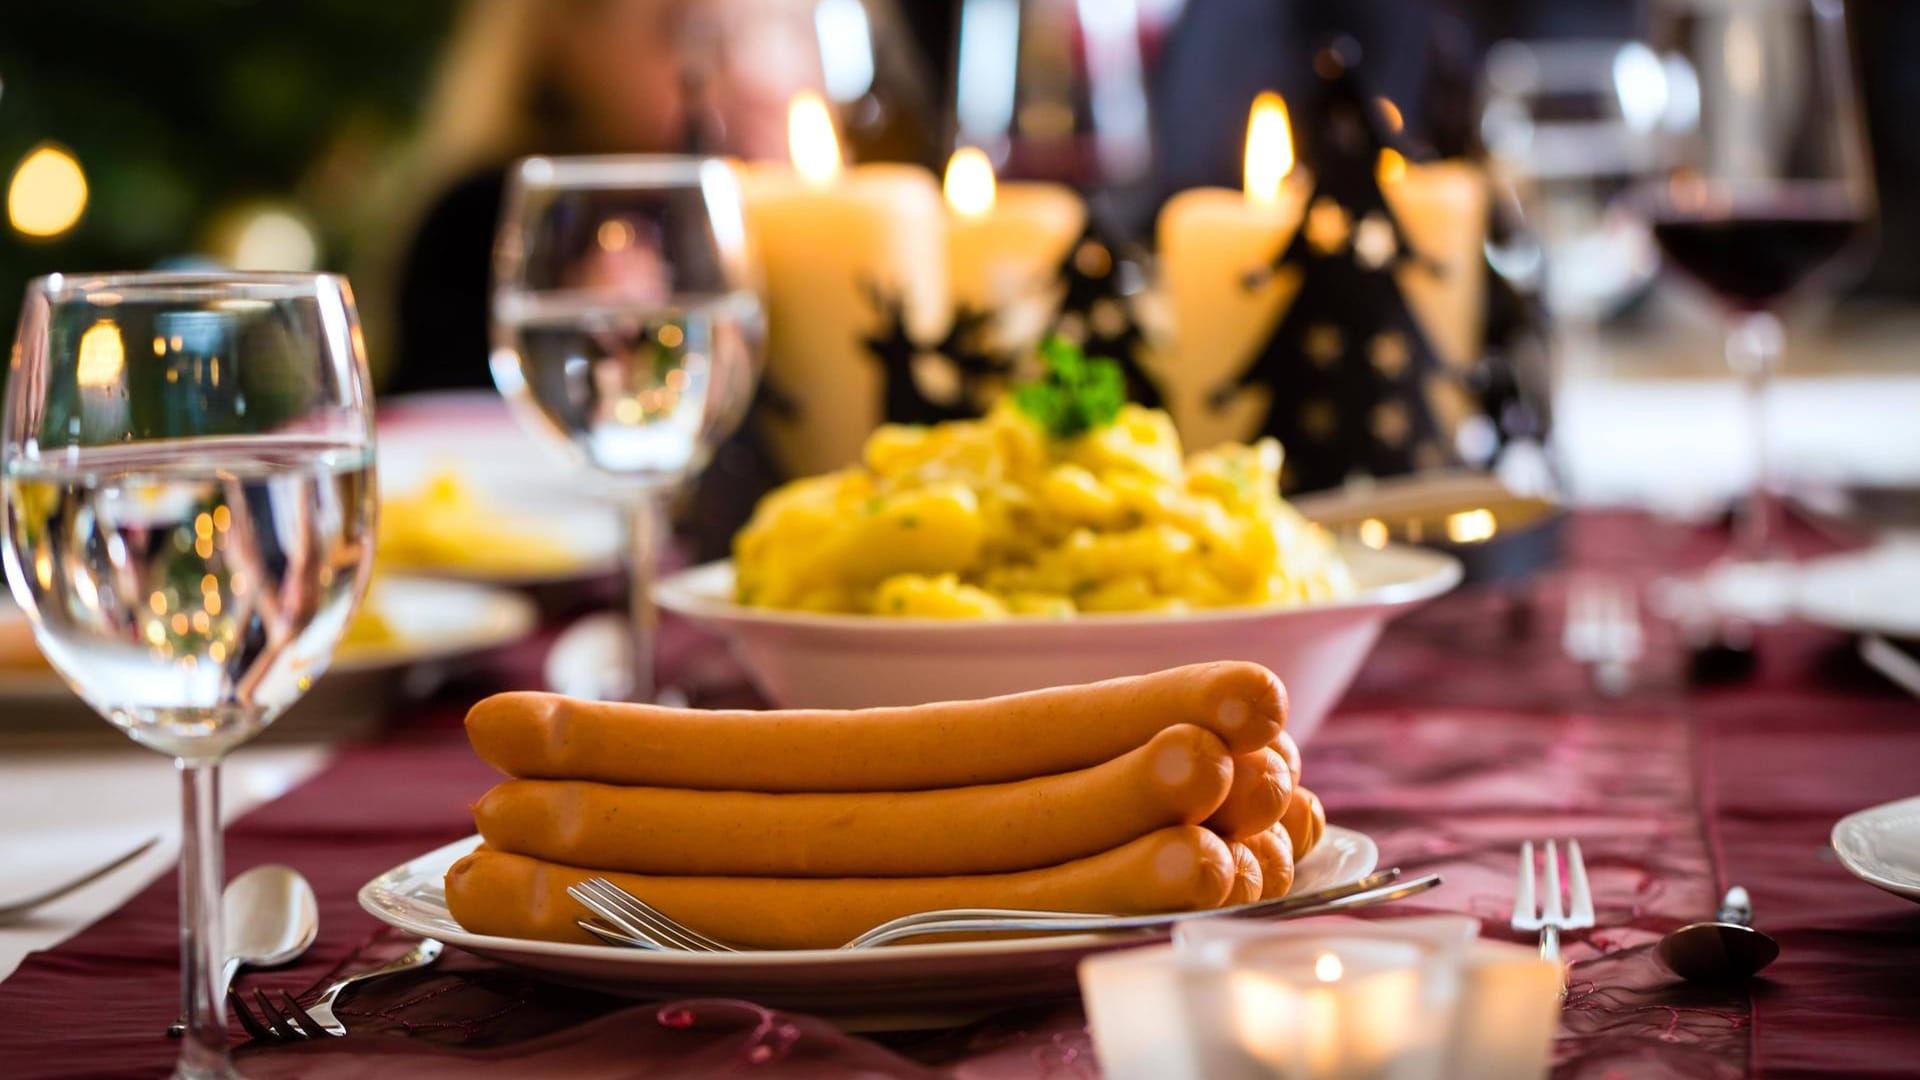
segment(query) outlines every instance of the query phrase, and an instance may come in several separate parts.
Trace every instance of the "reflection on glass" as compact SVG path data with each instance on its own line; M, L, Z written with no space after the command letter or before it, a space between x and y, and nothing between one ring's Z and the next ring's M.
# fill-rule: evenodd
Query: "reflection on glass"
M759 300L750 283L741 200L731 168L712 158L634 157L523 160L513 172L496 251L492 369L502 391L532 428L544 433L620 498L629 512L634 635L631 695L649 701L654 693L651 666L655 617L650 592L663 502L704 467L713 450L739 426L757 384L764 335Z
M216 796L218 762L296 702L322 674L365 586L371 563L375 492L372 426L364 355L346 282L326 275L133 275L42 279L29 287L8 384L0 463L6 505L5 564L13 594L32 621L37 644L55 669L90 706L138 742L175 758L183 777L185 821L181 870L184 1015L189 1019L177 1076L230 1076L220 984L222 872Z

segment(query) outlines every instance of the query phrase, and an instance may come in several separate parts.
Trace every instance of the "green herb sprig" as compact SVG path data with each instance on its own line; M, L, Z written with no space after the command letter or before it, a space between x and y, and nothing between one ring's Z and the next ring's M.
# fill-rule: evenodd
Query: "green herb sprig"
M1012 391L1015 405L1057 439L1071 439L1112 423L1126 401L1125 378L1118 364L1111 359L1086 357L1080 346L1067 339L1055 335L1039 346L1044 368L1040 379L1015 386Z

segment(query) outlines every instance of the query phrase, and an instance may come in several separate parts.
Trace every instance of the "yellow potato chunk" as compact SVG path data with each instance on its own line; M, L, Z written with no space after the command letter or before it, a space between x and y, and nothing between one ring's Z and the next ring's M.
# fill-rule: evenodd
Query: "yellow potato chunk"
M1005 400L981 419L924 426L883 425L869 437L859 466L789 484L766 496L734 542L737 596L742 604L848 614L956 619L1071 618L1083 613L1187 610L1250 604L1315 602L1348 594L1353 583L1330 538L1287 505L1277 493L1282 450L1274 440L1213 449L1184 460L1172 420L1163 412L1127 405L1110 425L1070 439L1055 439Z

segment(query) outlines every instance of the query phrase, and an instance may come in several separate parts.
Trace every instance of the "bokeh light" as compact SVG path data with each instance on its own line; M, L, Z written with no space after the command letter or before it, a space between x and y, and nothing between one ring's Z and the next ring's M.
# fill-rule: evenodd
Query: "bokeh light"
M9 221L16 231L31 238L54 238L70 230L81 218L88 202L88 184L79 163L68 150L52 144L41 144L26 155L15 169L8 187L7 202Z

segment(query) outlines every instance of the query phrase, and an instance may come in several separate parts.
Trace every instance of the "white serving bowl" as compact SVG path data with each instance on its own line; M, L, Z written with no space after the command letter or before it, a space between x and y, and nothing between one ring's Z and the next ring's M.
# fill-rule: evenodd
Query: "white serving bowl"
M1290 695L1289 731L1306 740L1345 692L1387 621L1452 588L1462 577L1459 562L1444 553L1397 545L1376 551L1355 544L1343 549L1360 589L1353 597L1325 604L1216 609L1181 615L1147 614L1090 615L1067 620L1033 619L966 621L807 613L747 607L735 603L731 562L715 562L684 571L659 584L660 605L727 636L759 688L774 704L785 707L855 708L978 698L1156 671L1191 663L1231 659L1259 662L1280 675Z

